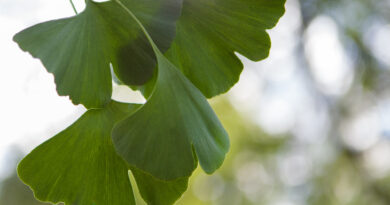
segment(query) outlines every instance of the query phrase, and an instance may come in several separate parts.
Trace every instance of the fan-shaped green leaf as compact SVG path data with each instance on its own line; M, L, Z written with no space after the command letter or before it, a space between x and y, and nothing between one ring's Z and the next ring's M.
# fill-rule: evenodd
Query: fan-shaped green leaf
M103 109L95 109L87 111L81 118L68 128L51 139L39 146L23 159L19 165L18 172L21 179L33 189L36 197L41 200L55 203L64 202L68 205L116 205L135 204L134 198L128 175L129 165L117 155L113 147L110 134L115 122L132 113L140 105L118 103L113 101ZM171 204L178 199L187 187L187 178L176 181L161 181L132 167L133 172L142 196L150 204Z
M217 169L222 163L229 146L228 136L203 94L161 53L146 30L129 8L122 4L122 5L140 26L143 30L154 50L157 58L158 66L158 72L153 91L145 104L133 114L117 124L113 130L113 141L117 151L128 163L161 179L166 180L171 180L183 177L188 177L196 167L198 157L201 166L207 173L211 173ZM120 0L116 1L120 4Z
M28 51L35 57L40 59L49 72L54 73L58 94L63 95L69 95L75 104L83 103L87 108L100 108L110 101L112 86L112 82L109 65L111 62L120 80L127 84L142 84L151 78L155 64L155 57L149 43L140 35L140 29L119 5L112 1L102 3L98 3L88 0L86 8L83 12L76 16L69 18L51 21L39 24L29 28L15 35L14 39L24 51ZM140 20L149 30L153 31L152 35L160 49L167 50L175 34L175 22L180 13L181 0L124 0L123 3L127 6L133 8Z
M285 0L184 0L182 15L178 21L176 37L171 47L165 55L203 92L206 97L212 97L221 93L225 92L237 82L243 67L241 62L233 52L237 52L245 56L251 60L258 61L267 57L270 47L270 40L268 35L265 30L273 27L284 12L284 6Z
M228 137L227 134L203 95L182 73L161 54L157 54L158 58L158 76L155 84L155 88L151 96L143 106L135 113L119 123L114 127L113 134L113 139L117 152L130 164L152 174L152 175L165 180L170 180L182 177L190 176L196 165L196 160L192 148L193 147L203 169L208 173L215 171L221 164L229 147Z

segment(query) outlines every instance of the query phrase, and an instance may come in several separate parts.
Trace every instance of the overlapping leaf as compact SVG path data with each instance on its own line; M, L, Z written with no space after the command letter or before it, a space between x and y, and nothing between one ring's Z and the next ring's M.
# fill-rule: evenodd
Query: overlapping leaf
M206 97L212 97L221 93L225 92L236 83L243 68L242 64L234 53L235 51L245 56L251 60L257 61L267 57L271 45L269 37L265 30L273 27L284 12L284 6L285 0L184 0L182 15L178 21L176 37L171 47L166 54L166 55L202 92Z
M217 169L222 163L229 146L227 134L203 95L193 84L162 55L158 53L158 77L155 85L155 89L145 105L132 115L120 123L114 128L113 135L114 144L119 154L131 164L141 169L146 171L159 178L167 180L181 177L190 176L196 165L196 160L192 148L193 146L196 154L202 167L207 173L211 173Z
M207 173L211 173L217 169L222 163L229 147L229 143L228 136L203 94L162 54L149 35L149 40L155 52L158 64L158 72L156 81L151 95L143 106L133 114L115 126L112 134L115 147L117 151L128 163L157 177L164 180L171 180L183 177L189 177L196 166L198 159L201 166ZM130 10L124 6L131 16L132 15ZM144 30L146 36L148 36L148 31ZM137 21L136 16L132 17ZM142 23L138 22L141 28Z
M227 91L238 79L243 66L233 52L237 51L252 60L261 60L268 55L270 44L266 29L273 27L283 12L284 0L184 0L184 11L178 22L177 36L165 56L160 52L167 50L174 36L174 24L180 13L181 0L127 0L98 3L88 0L86 10L78 16L39 24L16 35L15 39L23 50L29 51L34 57L40 58L48 71L54 73L59 95L69 95L75 104L82 103L88 108L105 108L89 110L74 124L37 148L24 159L19 166L19 176L33 188L37 197L42 200L54 202L64 201L68 204L88 205L135 204L127 171L131 169L142 196L150 204L172 204L186 190L188 178L199 163L208 174L214 172L222 163L229 147L228 136L205 98ZM143 106L110 102L111 86L110 62L119 79L127 85L143 85L155 74L154 78L142 87L149 99ZM154 70L157 62L158 70Z
M129 167L123 159L118 156L113 147L110 134L115 122L132 113L140 105L118 103L113 101L105 107L107 108L89 110L76 122L68 128L51 139L36 148L19 164L18 171L20 178L33 189L37 198L43 201L49 201L54 203L63 202L70 205L116 205L135 204L134 198L128 175ZM171 204L178 199L187 187L187 177L176 181L162 181L132 167L133 174L140 188L141 194L149 204Z
M109 65L111 62L120 80L128 84L142 84L151 78L155 64L155 58L149 43L140 35L140 29L123 10L113 1L98 3L88 0L86 8L83 12L74 17L42 23L27 29L17 34L14 39L22 49L29 52L35 57L40 59L48 71L54 74L58 93L62 95L69 95L75 104L83 103L87 108L96 108L103 107L111 99L112 82ZM140 20L152 33L152 35L160 49L167 50L175 34L175 22L180 14L181 0L123 0L124 4L133 9Z

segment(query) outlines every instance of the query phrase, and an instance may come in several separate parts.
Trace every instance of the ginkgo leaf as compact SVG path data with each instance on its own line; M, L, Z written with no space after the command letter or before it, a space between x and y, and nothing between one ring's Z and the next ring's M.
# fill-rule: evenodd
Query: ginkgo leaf
M51 139L40 145L22 160L18 167L18 173L20 178L28 185L32 188L37 198L43 201L49 201L54 203L63 202L67 205L127 205L135 204L134 198L128 175L129 165L115 153L110 134L115 122L134 112L141 105L128 104L120 103L113 101L103 109L93 109L88 111L77 121L72 125ZM187 187L187 177L178 181L161 181L148 174L139 171L131 167L138 185L149 189L140 188L141 194L147 202L154 202L160 200L158 203L148 203L151 204L171 204L178 199ZM161 189L166 191L159 192Z
M54 74L58 93L62 95L69 95L74 104L82 104L89 108L100 108L110 101L112 89L112 82L110 70L110 63L112 63L114 70L121 81L127 84L141 85L151 78L156 64L154 53L149 44L140 33L140 29L130 17L113 1L99 3L87 0L86 9L78 15L73 17L41 23L22 31L14 36L14 40L18 43L22 50L30 52L33 56L40 59L48 71ZM149 30L153 31L152 35L160 49L167 50L175 34L175 22L181 11L181 0L122 0L125 5L134 9L140 20Z
M158 178L165 180L173 180L178 178L190 176L193 171L196 167L198 159L201 166L207 173L211 173L220 167L229 148L229 142L227 134L217 117L204 96L159 50L146 30L138 20L126 6L122 5L140 26L149 40L156 54L158 65L158 71L153 91L145 104L133 114L115 125L112 135L114 144L117 151L129 164L149 173Z
M230 88L238 81L243 65L234 53L237 52L254 61L262 60L268 56L271 43L268 35L265 30L273 27L284 12L284 6L285 0L184 0L182 15L178 21L176 37L166 55L202 92L207 97L212 97L221 93L225 92Z
M229 146L228 136L206 99L198 89L176 68L161 54L157 54L158 60L158 76L156 81L154 90L147 102L135 113L117 124L114 128L112 136L117 151L128 163L157 177L166 180L170 180L182 177L190 176L196 165L196 160L194 155L193 148L199 160L200 165L207 173L211 173L217 169L222 163Z
M184 11L175 30L175 23L181 11L182 0L114 0L102 3L87 0L86 9L77 16L38 24L17 34L14 38L21 48L41 60L48 71L54 74L59 95L69 95L75 104L81 103L90 109L75 123L35 149L19 163L18 171L20 178L33 189L38 199L55 203L64 202L68 205L134 205L135 201L129 176L130 169L142 196L148 204L170 205L176 201L187 188L188 178L199 163L206 173L211 173L221 166L229 147L229 137L205 98L228 90L238 79L243 66L233 52L237 51L252 60L260 60L268 55L270 43L265 30L273 26L283 12L284 0L184 0ZM141 90L148 99L144 105L127 104L111 101L112 79L110 63L118 81ZM165 57L162 53L170 47L176 30L179 34Z

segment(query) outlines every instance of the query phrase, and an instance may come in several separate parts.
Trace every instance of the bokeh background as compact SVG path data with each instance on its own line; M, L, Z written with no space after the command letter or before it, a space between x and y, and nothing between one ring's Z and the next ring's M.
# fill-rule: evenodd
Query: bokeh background
M269 31L273 44L269 58L260 62L252 62L244 58L245 69L238 84L227 94L215 98L210 101L231 137L231 149L223 166L214 175L208 176L198 169L190 181L190 188L177 203L181 205L365 205L390 205L390 4L390 0L287 0L286 11L276 28ZM36 146L62 130L76 120L86 110L81 106L74 106L67 97L59 97L56 92L53 76L45 71L40 62L18 49L11 37L17 32L40 21L73 15L73 10L67 0L58 1L42 0L29 1L21 0L0 0L0 205L37 205L44 204L34 200L32 192L18 180L15 169L19 160ZM144 102L139 93L128 94L125 87L117 86L114 90L114 98L121 101ZM83 9L83 0L74 0L79 11Z

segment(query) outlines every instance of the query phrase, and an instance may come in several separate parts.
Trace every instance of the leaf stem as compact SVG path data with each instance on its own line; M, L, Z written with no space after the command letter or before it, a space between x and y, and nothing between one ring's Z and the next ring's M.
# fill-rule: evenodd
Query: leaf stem
M69 0L72 7L76 15L78 14L78 13L73 2L73 0Z
M119 0L115 0L129 15L133 18L140 27L143 32L147 38L151 45L153 49L156 53L160 53L160 51L149 34L143 25L130 9L129 9Z

